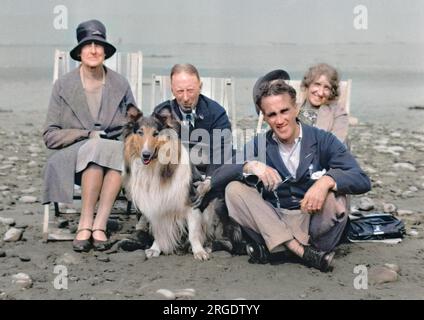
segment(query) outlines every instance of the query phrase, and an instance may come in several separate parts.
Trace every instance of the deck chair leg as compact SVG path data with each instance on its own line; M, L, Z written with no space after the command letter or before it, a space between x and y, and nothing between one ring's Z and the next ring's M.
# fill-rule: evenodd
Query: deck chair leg
M127 207L126 211L127 215L130 215L131 214L132 202L130 201L127 202Z
M43 242L47 242L48 240L49 232L48 228L49 228L50 208L50 206L49 204L45 204L44 206L44 210L43 229Z
M59 204L56 202L54 202L55 215L57 218L60 214L59 208Z

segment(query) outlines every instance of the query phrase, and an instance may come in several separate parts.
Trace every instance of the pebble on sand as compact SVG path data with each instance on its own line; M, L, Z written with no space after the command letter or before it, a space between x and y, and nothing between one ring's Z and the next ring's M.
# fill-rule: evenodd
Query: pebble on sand
M410 210L406 210L400 209L402 210L398 210L397 213L398 216L403 216L410 215L414 214L414 212Z
M369 269L368 276L369 282L372 284L376 285L390 282L394 282L398 280L399 276L397 272L387 267L377 266L378 267L373 267Z
M400 268L397 264L386 263L385 265L384 263L384 267L386 267L396 272L396 273L400 273L401 269Z
M415 230L411 230L406 233L410 236L416 237L419 236L419 232Z
M399 170L406 170L415 172L416 170L415 166L409 163L396 163L393 165L394 169Z
M12 218L8 218L0 217L0 224L6 225L10 225L11 226L15 224L15 220Z
M391 203L385 203L383 206L383 211L386 213L395 213L397 209L396 205L395 205Z
M189 288L185 288L187 289L183 289L177 290L175 292L175 297L178 298L192 298L194 297L196 293L195 289Z
M20 202L27 203L35 203L37 200L38 199L34 196L22 196L19 200Z
M359 204L358 206L360 210L364 211L368 211L372 210L375 206L374 201L371 199L367 197L361 197L359 200Z
M27 289L32 287L33 282L30 276L24 273L19 273L12 276L12 283L17 285L22 289Z
M175 300L176 298L176 296L174 292L168 289L159 289L155 292L158 294L165 298L165 299L170 300Z
M22 236L24 230L15 228L11 228L5 233L3 241L4 240L6 242L15 242L20 240Z

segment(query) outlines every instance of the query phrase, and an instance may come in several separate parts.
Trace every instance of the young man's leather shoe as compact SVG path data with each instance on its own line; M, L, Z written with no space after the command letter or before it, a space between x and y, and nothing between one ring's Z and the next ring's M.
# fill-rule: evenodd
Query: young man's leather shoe
M256 242L252 242L247 244L246 247L247 254L250 256L249 263L252 263L265 264L269 262L269 256L270 254L268 250L265 245L260 244Z
M324 252L310 246L306 246L305 245L304 250L303 260L307 266L313 267L320 270L320 271L325 272L329 271L332 267L331 265L335 253L333 252Z

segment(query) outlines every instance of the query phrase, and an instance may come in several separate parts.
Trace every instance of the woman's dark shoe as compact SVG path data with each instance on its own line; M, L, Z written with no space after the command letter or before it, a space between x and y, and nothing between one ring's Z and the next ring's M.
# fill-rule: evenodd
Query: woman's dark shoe
M91 240L91 235L88 239L80 240L74 239L72 244L73 246L73 250L77 252L87 252L91 249L92 245ZM88 228L84 228L77 230L76 235L77 236L79 232L86 231L90 231L92 234L92 230Z
M106 231L102 229L93 229L92 232L92 237L93 241L92 244L94 248L94 250L100 251L104 251L109 249L111 248L113 244L109 239L107 240L96 240L94 237L94 232L99 231L103 232L107 238L107 236Z
M269 262L269 256L270 254L268 250L265 245L260 244L256 242L252 242L247 244L246 247L247 254L248 254L250 258L248 262L251 263L265 264Z
M335 253L333 252L328 252L320 251L317 249L310 246L306 246L304 249L304 253L303 258L304 262L309 266L318 269L323 272L327 272L328 271L332 268L331 264Z

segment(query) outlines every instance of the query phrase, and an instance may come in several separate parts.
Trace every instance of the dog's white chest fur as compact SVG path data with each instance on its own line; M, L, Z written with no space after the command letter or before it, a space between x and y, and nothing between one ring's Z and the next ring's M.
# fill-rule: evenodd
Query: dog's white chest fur
M157 161L148 165L144 165L140 159L134 160L131 165L131 175L128 183L132 200L135 206L150 222L150 227L155 238L164 253L171 253L176 247L186 227L186 220L188 215L192 209L189 203L189 195L191 179L191 170L186 149L182 148L180 163L177 166L173 174L169 177L163 177L160 172L162 165Z

